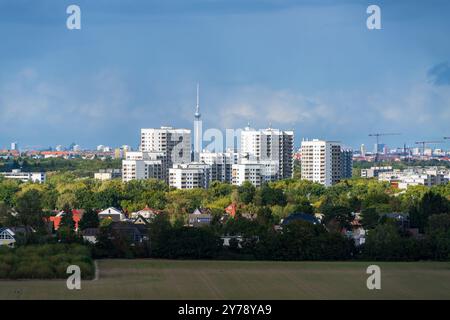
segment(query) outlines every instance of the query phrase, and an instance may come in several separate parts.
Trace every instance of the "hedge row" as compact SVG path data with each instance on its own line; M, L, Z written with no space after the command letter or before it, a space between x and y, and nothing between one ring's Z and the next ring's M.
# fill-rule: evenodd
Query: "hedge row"
M70 276L66 273L68 265L76 265L80 267L81 271L81 277L84 279L93 279L95 272L95 268L89 248L78 244L48 244L46 245L33 245L14 248L0 248L0 279L64 279Z

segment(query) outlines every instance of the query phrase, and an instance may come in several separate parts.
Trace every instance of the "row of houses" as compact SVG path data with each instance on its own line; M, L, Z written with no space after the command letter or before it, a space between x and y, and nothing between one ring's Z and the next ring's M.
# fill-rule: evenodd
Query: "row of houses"
M118 208L111 207L98 212L99 220L110 219L112 229L122 233L128 234L132 242L141 242L146 240L147 226L157 215L162 213L162 211L147 206L141 210L132 213L128 215ZM197 208L194 212L188 215L188 220L186 226L197 227L210 224L212 220L212 215L210 209L201 208ZM16 235L18 228L14 227L8 228L4 227L0 229L0 246L4 246L13 247L16 242ZM67 214L63 211L59 211L55 215L48 218L49 226L55 230L59 229L64 215ZM95 243L98 232L98 228L88 228L81 231L81 234L85 240ZM74 230L79 231L79 224L85 211L82 209L72 209L72 217L74 224ZM24 230L18 230L21 232Z

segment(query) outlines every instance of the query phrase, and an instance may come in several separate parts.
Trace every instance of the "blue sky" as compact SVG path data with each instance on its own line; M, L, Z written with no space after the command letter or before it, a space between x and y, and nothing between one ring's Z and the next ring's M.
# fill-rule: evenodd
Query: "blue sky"
M450 40L450 2L443 0L420 1L406 0L385 1L271 0L149 0L145 1L89 0L44 0L38 1L0 0L0 148L8 147L11 141L18 141L21 147L67 145L74 141L82 146L139 144L139 128L166 125L191 128L195 103L196 82L201 82L201 109L205 128L241 128L249 121L255 127L295 128L297 146L303 138L337 139L354 148L362 143L370 146L375 142L366 135L372 132L401 132L400 136L387 137L383 142L392 147L413 144L417 140L434 140L450 135ZM366 25L366 9L371 3L381 6L382 30L367 30ZM82 30L67 30L66 25L66 7L74 3L81 7Z

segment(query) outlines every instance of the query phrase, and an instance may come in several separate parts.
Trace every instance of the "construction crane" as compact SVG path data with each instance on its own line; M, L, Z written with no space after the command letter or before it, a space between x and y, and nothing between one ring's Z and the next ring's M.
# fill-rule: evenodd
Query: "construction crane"
M403 155L407 156L406 155L410 154L410 153L412 149L412 148L406 145L406 143L401 147L397 147L396 150L401 150L402 155Z
M422 146L422 154L421 152L422 156L423 156L425 152L425 148L427 144L439 144L444 142L442 141L418 141L414 143L417 144L421 144Z
M406 143L403 143L405 144L401 147L396 147L397 151L400 150L402 156L403 155L409 163L411 156L411 152L412 148L406 145Z
M373 133L368 135L371 137L376 137L376 152L375 161L377 164L379 157L378 147L379 143L379 137L382 136L399 135L401 134L399 133Z

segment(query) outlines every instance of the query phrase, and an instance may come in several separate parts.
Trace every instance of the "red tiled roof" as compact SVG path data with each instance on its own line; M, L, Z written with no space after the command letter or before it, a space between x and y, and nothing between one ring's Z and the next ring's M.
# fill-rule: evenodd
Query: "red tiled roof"
M83 209L73 209L72 212L72 218L75 224L75 230L78 230L78 225L82 218L84 211ZM49 219L49 221L53 222L53 226L55 230L58 230L61 222L62 216L63 215L58 215L60 216L51 216Z

